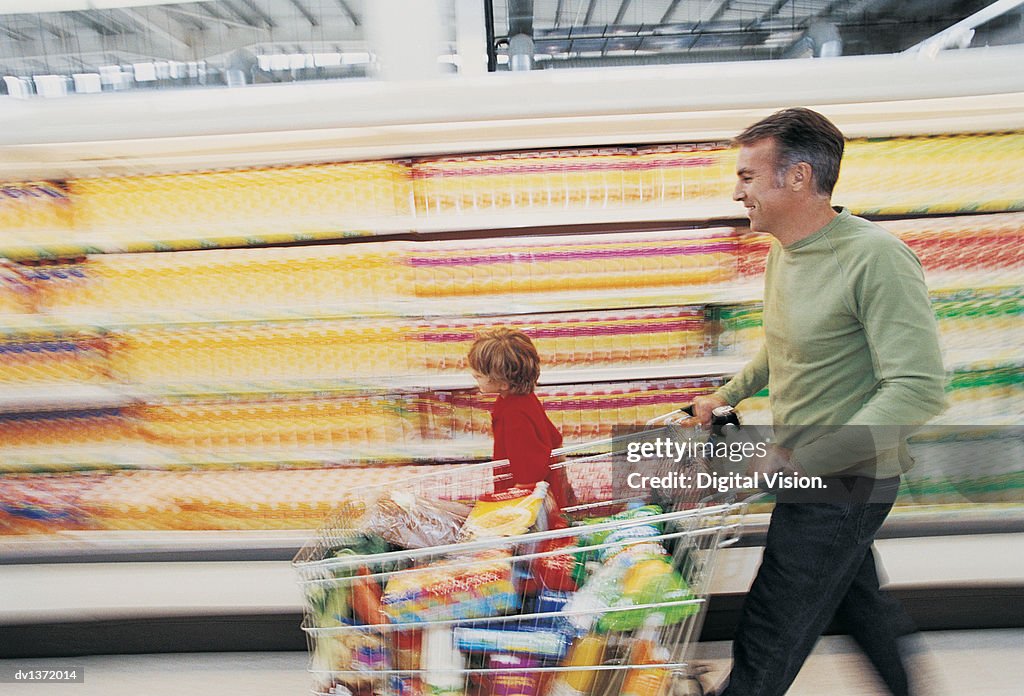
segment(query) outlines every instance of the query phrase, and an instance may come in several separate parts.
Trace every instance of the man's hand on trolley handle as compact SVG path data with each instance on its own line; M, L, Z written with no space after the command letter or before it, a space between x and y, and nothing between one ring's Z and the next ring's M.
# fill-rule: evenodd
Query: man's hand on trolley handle
M694 416L699 422L702 428L706 430L710 429L714 409L720 407L729 405L727 401L713 394L711 395L701 396L694 399L692 405Z

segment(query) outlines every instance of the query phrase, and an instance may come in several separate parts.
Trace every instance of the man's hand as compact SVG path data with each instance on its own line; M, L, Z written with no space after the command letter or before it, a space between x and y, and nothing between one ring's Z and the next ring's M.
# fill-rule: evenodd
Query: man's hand
M792 472L792 467L790 463L791 450L773 445L768 445L765 456L754 456L749 460L747 474L749 476L753 476L758 473L762 481L766 475L778 472Z
M721 406L725 406L729 405L727 401L713 394L711 395L697 397L693 402L693 407L694 415L702 427L706 429L710 428L713 410Z

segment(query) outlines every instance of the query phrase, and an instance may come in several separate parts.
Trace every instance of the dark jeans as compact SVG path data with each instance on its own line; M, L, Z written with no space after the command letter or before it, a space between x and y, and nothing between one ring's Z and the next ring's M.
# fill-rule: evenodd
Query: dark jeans
M727 685L719 696L780 696L786 692L821 634L834 618L838 619L863 650L893 695L908 696L908 681L896 639L914 631L912 623L896 600L880 590L872 544L876 533L892 507L899 478L876 481L850 478L842 481L852 489L875 488L871 499L884 502L864 503L865 496L853 496L850 501L837 503L803 502L778 502L772 515L762 562L743 607L733 646L733 665Z

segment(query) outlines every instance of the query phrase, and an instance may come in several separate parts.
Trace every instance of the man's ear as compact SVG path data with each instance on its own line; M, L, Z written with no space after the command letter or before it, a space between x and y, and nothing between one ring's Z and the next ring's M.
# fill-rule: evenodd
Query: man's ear
M792 190L797 191L803 190L811 186L813 172L809 163L803 162L799 162L792 166L789 172L789 183Z

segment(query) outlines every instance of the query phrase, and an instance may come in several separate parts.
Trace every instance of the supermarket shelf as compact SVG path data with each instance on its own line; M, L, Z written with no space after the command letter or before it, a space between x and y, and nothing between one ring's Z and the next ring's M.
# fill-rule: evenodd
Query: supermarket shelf
M0 538L0 565L18 563L88 562L92 563L158 560L290 560L315 532L307 529L296 530L210 531L69 531L52 534Z
M465 232L483 232L501 230L516 230L521 234L528 234L532 228L540 232L578 227L613 225L635 225L663 223L666 230L695 223L736 224L745 228L748 224L745 212L737 202L722 199L664 204L621 204L602 207L599 201L591 207L567 208L560 210L538 206L537 210L495 209L428 213L408 218L398 218L378 226L377 234L400 233L406 230L421 235ZM867 207L854 204L848 206L853 214L873 219L939 217L966 214L1017 212L1024 210L1024 199L989 203L985 210L970 202L907 206ZM844 204L838 199L836 205Z
M219 233L185 234L182 229L159 234L133 229L130 234L93 237L87 232L78 232L76 241L67 242L68 231L64 231L53 237L61 241L39 243L39 238L33 241L7 238L0 241L0 256L14 260L75 258L94 254L137 253L259 247L300 243L328 242L357 239L371 239L378 236L410 233L406 218L366 220L351 220L342 227L324 231L302 231L256 234L242 230Z
M362 380L254 380L242 381L151 383L140 385L92 385L72 384L7 387L0 396L0 413L33 412L121 407L139 403L152 403L179 398L254 397L273 398L293 396L333 396L414 392L428 390L458 390L475 388L475 383L466 373L451 372L389 377L384 375ZM724 356L693 358L670 363L572 368L555 368L542 370L539 385L547 386L654 379L678 379L736 374L749 361L750 355L734 354ZM990 350L976 348L947 351L945 361L948 372L961 372L1008 368L1024 368L1024 362L1016 351L1002 347Z
M678 204L618 205L608 207L523 210L491 210L382 217L364 221L352 221L337 229L317 232L284 232L260 234L186 234L171 232L160 235L148 235L133 229L133 236L123 235L113 238L90 238L87 233L79 233L81 238L73 242L66 242L67 231L53 237L62 241L49 243L0 237L0 256L14 260L66 259L98 254L136 253L248 248L310 243L376 241L387 239L468 234L492 235L512 231L519 235L565 234L567 229L576 232L603 231L631 226L671 229L709 223L746 225L742 209L730 200ZM900 219L991 212L1014 212L1024 210L1024 200L992 204L989 211L979 211L975 203L937 204L933 206L874 208L847 206L857 215ZM929 285L934 289L967 289L1020 282L1020 269L1004 269L994 278L992 272L975 274L971 277L943 272L929 276Z
M6 447L0 465L0 474L13 473L46 473L59 472L148 469L162 470L176 466L184 466L179 459L166 450L137 441L122 441L107 443L76 443L67 446L31 447Z
M290 530L178 531L67 531L45 534L0 537L0 565L46 563L97 563L130 561L213 560L290 560L317 532L311 529ZM1024 533L1024 506L1009 504L896 506L878 534L878 539L891 539ZM766 512L746 516L740 547L762 546L770 517Z
M413 297L384 301L366 301L357 312L349 305L326 306L292 305L286 307L242 306L231 308L200 310L171 309L136 311L73 311L44 314L0 314L0 334L43 332L67 334L159 326L219 325L329 320L428 319L455 316L494 316L600 310L619 310L696 305L729 305L761 302L763 294L763 278L758 276L727 283L700 285L669 286L656 290L623 290L611 293L589 291L460 296L456 297ZM1024 270L1008 269L993 273L931 275L927 278L931 293L1012 291L1024 287Z
M745 365L745 361L726 358L695 358L661 365L641 365L614 367L543 369L538 382L539 386L548 386L655 379L680 379L707 376L729 375L739 371ZM450 390L475 388L475 382L466 374L455 373L448 375L433 375L421 378L411 377L384 382L397 388L412 389Z
M563 228L569 226L663 222L667 224L719 220L732 220L743 216L743 209L738 203L725 200L666 205L657 203L603 206L597 201L592 207L556 209L540 207L536 210L511 210L493 209L463 212L441 212L408 219L408 226L414 233L425 234L486 230L536 228Z
M399 382L394 385L388 384L388 377L365 377L360 380L329 379L307 380L261 380L257 379L242 381L231 380L199 382L150 382L136 387L136 392L144 403L155 403L170 399L185 398L247 397L254 398L276 398L300 396L336 396L376 394L390 390L395 392L404 390Z
M626 289L610 294L592 291L501 295L476 295L464 297L432 298L420 298L415 301L415 311L406 316L440 317L451 316L453 304L457 305L460 316L492 316L591 310L618 310L712 304L716 305L741 304L760 301L763 293L763 280L759 278L722 284L704 285L670 286L655 291Z
M45 447L6 448L0 465L0 473L40 473L103 470L208 471L242 469L327 467L341 465L347 467L389 464L460 463L489 460L491 453L491 440L484 438L462 438L390 445L383 443L373 446L347 444L336 448L304 447L273 449L199 450L187 453L142 442L93 445L78 445L63 448Z
M941 293L961 291L976 292L983 290L996 291L1014 289L1020 289L1024 284L1024 268L996 268L983 272L940 272L926 273L926 283L931 293Z
M76 333L158 326L223 325L326 320L429 319L456 316L496 316L600 310L621 310L689 305L729 305L761 302L763 295L763 278L758 276L726 283L699 285L669 286L655 290L623 290L610 293L587 291L460 296L456 297L412 297L383 301L365 301L357 312L349 305L326 306L292 305L285 307L248 306L203 310L170 309L137 311L73 311L44 314L0 315L0 333L50 332L55 333ZM1024 270L1009 269L991 273L930 275L927 279L931 293L1009 291L1024 287Z
M1001 368L1019 368L1024 369L1024 358L1019 349L1003 348L988 349L982 348L951 350L945 352L944 361L948 372L963 372L987 370Z
M140 398L137 392L114 385L88 385L76 383L62 384L47 383L37 386L5 386L0 395L0 413L37 412L121 407L136 403Z
M54 327L89 329L119 329L144 328L156 326L243 325L257 323L345 320L371 320L400 316L396 309L400 304L366 302L359 311L353 311L351 306L317 306L261 307L241 306L233 308L202 310L165 309L161 310L96 312L92 311L73 311L41 315L45 319L52 321Z
M178 454L172 467L177 466L193 468L233 468L248 465L308 465L312 463L320 465L364 465L368 467L384 463L434 463L480 461L489 459L491 452L491 440L484 438L455 439L396 444L381 443L371 446L355 444L347 444L334 448L312 447L296 447L277 449L260 448L216 451L199 451L186 456Z
M163 310L94 312L80 311L33 315L0 315L0 333L48 332L65 334L160 326L244 325L248 324L338 320L369 321L386 319L407 320L475 316L480 317L563 312L637 309L712 304L738 304L760 301L762 282L758 281L716 285L667 287L656 292L626 290L609 295L587 291L528 294L434 298L427 297L365 303L364 308L354 312L350 306L239 307L232 309L192 310L172 309Z
M80 333L84 332L93 333L101 329L101 324L92 324L82 320L78 315L72 316L66 316L54 314L34 314L6 314L0 315L0 335L6 335L32 333L59 334Z
M142 403L155 403L184 398L278 398L312 396L322 397L390 393L401 394L432 390L462 390L475 388L475 382L464 372L449 372L391 377L381 376L359 380L303 380L287 381L261 380L190 383L152 383L130 386L93 386L76 384L7 388L0 397L0 413L33 412L119 407ZM682 379L735 374L745 366L751 356L736 354L724 356L695 358L670 363L572 368L543 369L538 385L549 386L660 379ZM947 353L946 368L951 372L966 372L999 368L1024 369L1024 362L1014 351L1002 348L990 352L974 349ZM992 418L994 424L1016 423L1019 418L1003 414Z
M957 428L1004 428L1019 427L1024 425L1024 413L1011 414L1001 413L995 415L959 414L943 414L928 422L928 426L939 426Z

